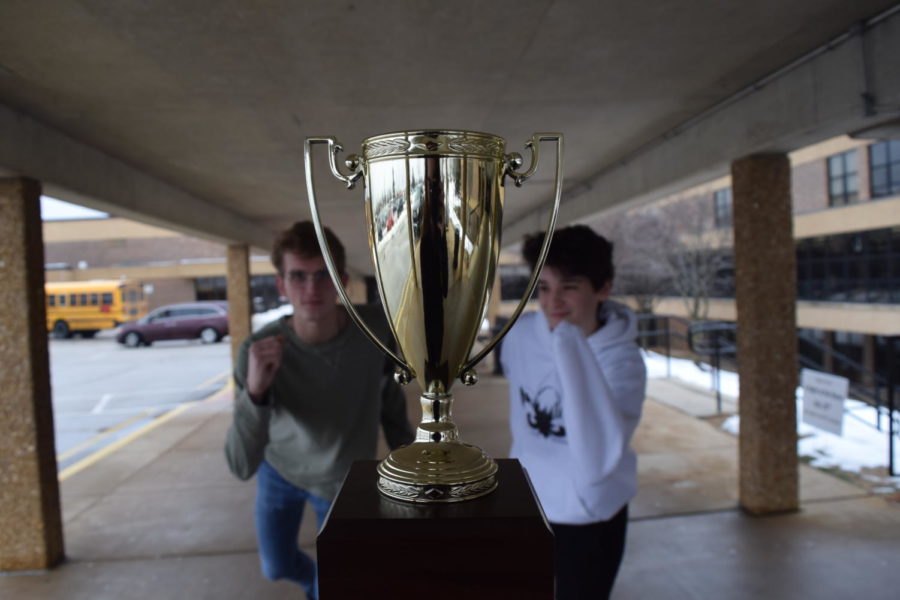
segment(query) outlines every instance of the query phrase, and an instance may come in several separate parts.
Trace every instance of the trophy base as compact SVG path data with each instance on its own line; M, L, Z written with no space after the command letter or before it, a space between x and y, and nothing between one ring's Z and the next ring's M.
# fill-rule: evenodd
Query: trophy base
M391 498L407 502L426 503L448 503L469 500L489 494L497 488L497 464L480 449L472 445L453 440L453 441L430 442L418 441L393 451L377 467L379 492Z

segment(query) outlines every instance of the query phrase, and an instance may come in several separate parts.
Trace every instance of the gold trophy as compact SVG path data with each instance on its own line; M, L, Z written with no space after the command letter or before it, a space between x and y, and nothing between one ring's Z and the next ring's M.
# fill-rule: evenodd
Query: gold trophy
M478 447L460 441L458 430L451 418L452 396L449 391L456 377L469 386L477 381L473 368L499 342L520 315L534 289L552 237L548 234L524 296L503 329L473 357L469 356L479 330L498 264L505 177L510 177L517 186L533 175L539 163L539 143L555 140L557 149L555 196L547 231L553 231L560 202L562 175L562 134L535 134L525 146L531 149L532 161L527 171L518 172L524 161L518 153L505 154L505 140L494 135L468 131L396 131L364 140L361 156L349 155L344 162L350 174L343 174L336 164L342 147L334 137L312 137L305 140L305 170L312 217L328 270L351 318L370 339L397 363L396 381L405 384L415 377L420 384L423 415L414 442L391 452L378 466L378 488L387 497L410 502L431 503L456 502L484 496L496 488L497 464ZM325 240L314 190L311 147L319 142L328 145L330 171L350 189L363 177L369 240L379 292L388 321L402 357L396 354L370 330L354 309L340 280Z

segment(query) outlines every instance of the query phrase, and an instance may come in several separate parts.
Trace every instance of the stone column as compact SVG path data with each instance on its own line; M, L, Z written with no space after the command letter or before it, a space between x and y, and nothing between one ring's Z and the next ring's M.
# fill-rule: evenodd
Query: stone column
M502 289L499 265L496 271L494 283L489 298L486 317L489 324L489 331L488 329L489 340L493 338L493 334L495 330L497 318L501 309L502 297L501 293ZM499 356L500 357L499 343L486 360L491 362L485 367L485 372L489 366L493 374L500 374Z
M250 292L249 247L245 244L237 244L228 246L227 255L227 297L229 305L229 326L233 363L237 358L238 350L241 344L251 332L251 313L252 315Z
M491 327L495 327L495 322L501 308L502 298L502 287L499 267L496 272L492 290L489 297L489 301L487 309L487 318Z
M40 209L40 183L27 179L0 179L0 282L0 379L0 570L29 570L50 568L63 560L64 551L51 396L44 288L44 258Z
M739 476L739 497L741 506L750 513L757 514L796 510L799 505L795 391L797 383L796 282L796 264L792 226L790 161L785 154L747 156L732 163L733 214L740 393Z

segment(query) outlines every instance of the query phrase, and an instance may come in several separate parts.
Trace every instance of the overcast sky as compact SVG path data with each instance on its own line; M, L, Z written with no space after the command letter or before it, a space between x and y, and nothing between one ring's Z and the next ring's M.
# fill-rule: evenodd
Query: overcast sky
M43 221L97 218L105 218L110 216L106 213L94 210L46 196L41 196L41 213Z

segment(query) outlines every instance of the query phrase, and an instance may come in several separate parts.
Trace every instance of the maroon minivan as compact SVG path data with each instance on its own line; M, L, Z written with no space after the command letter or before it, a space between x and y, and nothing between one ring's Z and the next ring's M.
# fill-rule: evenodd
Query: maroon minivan
M143 345L149 345L155 341L181 339L193 339L198 338L204 343L214 343L220 341L228 332L228 304L223 301L199 301L195 302L168 305L157 308L141 319L123 324L118 329L116 340L127 347L137 347Z

